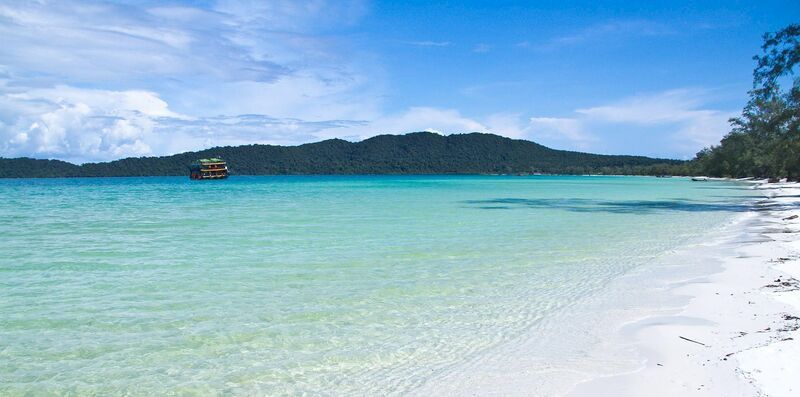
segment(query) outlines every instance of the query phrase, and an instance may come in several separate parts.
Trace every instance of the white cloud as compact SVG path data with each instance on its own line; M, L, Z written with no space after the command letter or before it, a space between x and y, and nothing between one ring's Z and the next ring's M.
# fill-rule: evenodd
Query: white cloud
M64 86L58 86L53 88L28 90L23 93L8 93L0 96L0 106L3 118L12 123L0 122L0 152L7 156L21 156L34 154L40 157L53 157L79 162L114 159L127 156L160 155L215 146L258 143L293 144L317 140L327 131L335 131L341 135L343 130L364 126L364 121L342 120L308 121L292 118L274 118L258 114L230 116L193 117L173 112L166 102L153 92L141 91L117 91L86 89Z
M664 24L648 20L635 19L633 20L612 20L588 26L583 27L571 33L562 35L551 39L538 46L539 49L552 49L572 46L600 40L612 40L616 42L623 38L641 36L657 36L671 34L675 33L673 29Z
M28 102L45 101L60 104L81 106L88 104L93 107L107 109L111 115L126 111L135 111L147 116L156 117L184 117L168 109L167 103L159 98L157 94L150 92L138 90L116 91L93 89L83 89L60 85L52 88L45 88L29 89L22 93L13 93L6 95L9 99Z
M673 147L665 148L688 157L703 147L715 144L730 130L728 119L735 116L734 112L706 108L713 99L713 92L701 89L689 89L685 88L650 94L640 94L611 103L588 108L577 109L574 116L565 118L535 117L530 120L532 124L538 126L540 132L539 137L546 141L550 137L560 136L575 143L574 148L583 149L580 143L601 142L592 133L596 131L620 130L637 131L641 134L656 133L663 134ZM606 135L603 140L607 143L614 138L610 135Z
M350 139L362 139L381 134L398 134L410 132L425 131L443 134L476 132L481 132L489 130L486 126L478 121L464 116L454 109L443 109L428 107L414 107L398 114L381 116L357 126L347 125L346 133ZM320 132L318 136L328 138L340 136L344 131L336 129L326 128Z
M152 139L156 118L168 118L181 119L187 117L168 110L167 104L154 93L145 91L116 91L85 89L63 86L51 88L27 90L23 93L11 93L0 96L0 106L4 109L3 118L12 122L0 124L0 149L4 155L35 155L68 159L79 161L87 159L108 159L126 156L150 154L152 149L149 143Z
M486 99L505 90L518 88L530 84L526 81L521 81L498 81L478 84L470 85L460 90L460 94L473 99Z
M404 41L403 43L405 44L422 47L446 47L451 45L451 42L447 41Z
M491 45L484 43L480 43L473 47L472 51L476 53L487 53L491 51L492 47Z
M545 142L549 144L555 144L559 147L574 149L587 150L592 142L598 141L597 137L585 131L585 127L579 120L567 118L541 117L531 117L528 129L529 133L529 137L539 142Z
M313 35L314 31L331 26L351 24L363 15L366 6L360 1L325 2L321 1L220 2L212 10L186 6L152 7L100 2L41 1L0 5L0 33L4 43L0 50L0 61L23 75L42 75L62 81L89 83L127 81L146 81L153 77L172 78L184 81L202 78L224 81L272 81L310 64L330 65L329 71L340 70L345 60L336 55L337 41L332 35Z
M696 108L702 105L708 95L705 91L693 89L677 89L655 94L638 95L606 105L582 109L577 109L577 113L593 118L614 122L625 122L645 124L652 124L685 120L694 118L697 112Z
M210 115L262 114L278 118L297 118L307 120L345 119L370 119L379 115L381 102L378 89L369 83L365 78L355 75L349 80L330 79L325 81L319 77L324 73L314 74L296 73L273 82L243 81L188 89L177 101L196 100L200 103L181 106L197 109L199 114Z
M718 144L724 135L731 130L729 119L736 116L737 112L727 112L712 110L707 110L703 111L696 111L690 120L680 123L678 129L674 135L676 148L684 152L684 155L696 153L699 149L713 145Z
M367 12L364 0L332 1L222 1L205 8L190 6L150 6L133 3L48 1L0 4L0 118L0 156L54 157L79 161L102 160L128 155L159 154L197 148L205 144L228 144L257 142L298 143L314 139L310 132L345 125L362 125L361 120L379 119L382 93L381 81L370 77L381 73L369 55L355 50L337 30L355 24Z
M683 149L690 148L694 150L717 143L730 129L728 120L737 114L733 112L703 108L713 95L710 91L699 89L677 89L654 94L636 96L607 105L577 110L578 114L582 115L587 123L595 122L624 123L643 126L664 125L672 126L676 144Z
M291 0L272 0L268 1L256 0L219 0L214 6L215 11L234 16L237 21L243 25L252 26L265 26L272 30L304 32L330 28L332 26L351 26L365 15L368 7L365 1L357 0L335 1L335 2L320 0L303 1Z
M315 141L325 137L325 131L339 131L332 136L341 136L342 132L365 125L364 121L340 120L331 120L316 122L312 122L288 118L281 119L258 115L245 115L234 116L220 116L189 120L183 120L167 118L159 119L157 130L164 132L158 136L164 136L168 132L171 136L161 144L165 154L216 146L255 144L293 145L300 143Z

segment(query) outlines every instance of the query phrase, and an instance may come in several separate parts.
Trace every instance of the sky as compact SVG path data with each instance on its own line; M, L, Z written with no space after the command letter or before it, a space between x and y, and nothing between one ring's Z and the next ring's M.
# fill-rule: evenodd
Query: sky
M631 154L684 159L719 141L729 129L728 120L740 112L752 83L753 55L759 54L762 34L800 21L800 1L768 1L638 2L605 0L583 1L386 1L382 0L206 1L0 1L0 157L54 158L79 163L175 153L217 146L259 143L293 145L335 138L357 141L376 135L428 131L444 134L484 132L533 141L555 148L609 154Z

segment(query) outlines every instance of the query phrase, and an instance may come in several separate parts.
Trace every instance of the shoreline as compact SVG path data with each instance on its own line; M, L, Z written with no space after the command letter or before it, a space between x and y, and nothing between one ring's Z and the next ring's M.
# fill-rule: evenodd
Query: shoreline
M676 286L671 293L690 297L690 301L677 313L669 315L651 315L625 325L618 331L629 338L643 359L643 367L636 371L591 379L578 384L566 395L573 396L610 395L622 396L695 394L700 395L751 396L791 396L800 392L800 364L796 359L800 353L800 261L800 218L791 218L800 215L800 185L788 183L754 185L766 198L758 201L745 222L740 239L731 243L722 243L722 271L710 275L707 279Z
M497 347L427 380L411 395L473 395L588 396L607 395L622 396L661 395L790 396L800 389L800 380L793 380L794 373L800 373L800 364L792 363L800 352L800 281L800 239L800 183L765 184L760 181L747 181L758 195L749 200L751 207L717 228L710 229L703 239L689 242L654 259L652 263L621 275L606 286L605 292L582 302L582 312L562 314L542 327L534 327L520 339ZM799 218L782 220L795 214Z

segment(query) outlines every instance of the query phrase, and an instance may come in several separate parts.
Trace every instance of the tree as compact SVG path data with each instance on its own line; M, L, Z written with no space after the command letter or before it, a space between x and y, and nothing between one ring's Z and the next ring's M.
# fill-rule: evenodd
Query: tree
M755 101L764 115L764 132L772 135L772 139L767 139L771 144L775 160L774 167L778 169L791 180L800 177L800 79L795 74L796 68L800 63L800 25L793 24L778 32L765 34L762 49L765 55L753 57L757 62L757 67L754 72L754 87L751 102ZM791 86L787 91L782 90L780 82L782 78L788 79Z
M731 119L732 131L716 146L698 153L695 162L704 173L717 176L748 176L778 178L783 177L793 180L800 178L800 78L794 76L800 62L800 25L794 24L774 33L768 33L763 36L762 54L753 57L757 64L753 74L753 89L749 92L750 98L740 117ZM787 91L781 87L786 82L790 87Z

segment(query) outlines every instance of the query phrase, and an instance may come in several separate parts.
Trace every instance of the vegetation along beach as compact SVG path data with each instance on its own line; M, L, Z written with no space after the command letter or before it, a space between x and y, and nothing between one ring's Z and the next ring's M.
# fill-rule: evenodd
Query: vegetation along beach
M800 389L800 6L790 1L649 4L571 1L554 4L533 1L391 2L381 0L148 2L78 0L25 2L0 0L0 300L0 396L800 396Z

